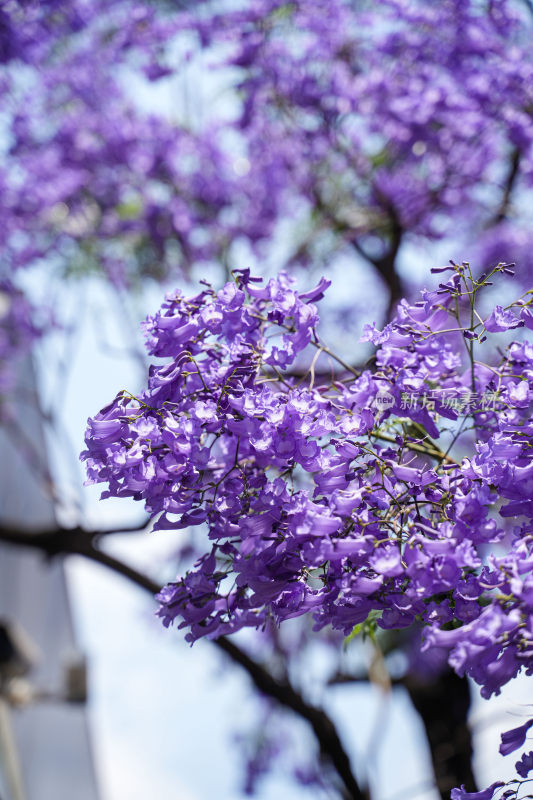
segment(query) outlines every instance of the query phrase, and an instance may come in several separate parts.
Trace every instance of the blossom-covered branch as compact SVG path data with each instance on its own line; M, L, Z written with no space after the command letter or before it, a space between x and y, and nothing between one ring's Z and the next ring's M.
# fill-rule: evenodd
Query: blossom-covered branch
M195 298L171 293L160 312L144 324L150 354L165 361L151 366L147 389L136 398L124 391L88 424L86 453L89 481L109 484L103 496L129 496L143 501L156 529L203 526L208 534L206 548L192 570L159 592L160 614L166 626L177 620L191 641L312 613L316 630L328 625L347 634L362 623L397 630L422 622L427 628L423 647L449 651L449 663L460 675L469 674L489 698L522 669L530 670L529 591L531 552L531 515L533 349L526 339L491 347L493 336L522 327L533 328L530 293L488 314L479 312L479 296L490 283L513 275L512 265L502 264L478 280L467 264L450 264L451 277L413 304L402 301L395 319L382 331L367 325L363 337L377 345L376 369L337 383L315 385L312 360L306 380L298 382L283 373L314 344L321 357L328 357L317 336L317 305L329 282L322 280L314 290L300 294L285 274L264 284L243 270L218 293L208 286ZM505 540L508 544L503 556L498 549Z

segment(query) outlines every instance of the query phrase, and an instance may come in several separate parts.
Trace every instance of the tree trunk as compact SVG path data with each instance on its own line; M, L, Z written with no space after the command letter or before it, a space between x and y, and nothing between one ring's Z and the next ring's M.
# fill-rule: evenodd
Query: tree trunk
M442 800L449 800L451 789L464 784L467 791L474 793L477 789L471 766L472 752L472 741L467 719L470 706L470 691L467 679L458 677L451 669L447 669L437 680L431 683L423 683L407 677L404 682L414 706L422 718L429 743L437 787Z

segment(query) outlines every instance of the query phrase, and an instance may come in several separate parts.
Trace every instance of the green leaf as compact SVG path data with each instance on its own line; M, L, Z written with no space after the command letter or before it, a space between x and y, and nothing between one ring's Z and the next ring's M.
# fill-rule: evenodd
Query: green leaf
M354 640L357 636L362 635L363 641L365 641L367 637L373 642L375 642L377 629L377 623L382 615L382 611L378 610L372 610L364 622L356 624L348 636L344 639L343 646L347 647L350 642Z
M139 217L142 211L142 203L140 199L136 198L122 203L117 206L116 211L119 218L126 221L136 219Z

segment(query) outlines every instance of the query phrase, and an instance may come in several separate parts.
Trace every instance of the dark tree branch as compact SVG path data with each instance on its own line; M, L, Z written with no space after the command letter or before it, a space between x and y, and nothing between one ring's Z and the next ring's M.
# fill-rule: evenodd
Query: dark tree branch
M279 680L275 678L266 670L228 639L222 637L214 642L222 650L234 661L242 666L248 673L254 684L259 691L273 698L282 705L292 710L301 717L309 722L319 743L321 752L330 762L341 779L345 788L344 797L349 798L355 798L363 800L364 796L359 787L352 772L350 762L338 734L332 721L325 711L306 702L287 680Z
M351 245L362 258L375 267L376 265L375 261L370 254L366 252L366 251L357 237L353 236L348 240Z
M397 257L403 240L404 230L396 209L389 199L385 197L378 192L378 198L387 214L390 222L390 242L388 248L384 254L379 258L371 260L385 282L389 290L389 302L387 310L387 319L391 319L395 307L397 303L402 297L404 293L402 284L397 271Z
M254 660L233 642L224 637L220 637L212 643L234 662L244 669L258 690L286 708L291 710L310 724L318 741L321 753L336 773L342 784L341 793L346 800L366 800L352 771L350 761L333 722L324 710L310 704L297 692L287 679L279 680L273 677L266 668ZM153 595L160 591L161 586L143 573L96 547L96 543L100 537L117 531L88 531L81 528L69 529L62 528L34 533L5 526L0 526L0 541L17 546L24 546L39 550L51 558L61 555L80 555L107 567ZM128 530L141 530L143 525Z
M123 527L118 528L104 529L91 532L94 541L98 541L99 538L111 535L137 533L142 532L147 530L150 523L150 518L144 518L138 523ZM84 529L77 527L76 531L84 531Z
M351 245L362 258L375 267L386 284L389 291L389 302L387 310L387 319L391 318L395 305L403 295L403 287L396 269L396 259L403 240L404 230L396 210L388 198L377 192L377 197L385 212L390 225L390 241L384 254L377 258L367 252L361 242L361 237L373 231L369 229L361 230L355 230L345 221L339 218L330 206L321 196L319 190L315 187L313 196L316 208L332 227L334 232L346 237L346 241Z
M413 704L422 719L428 739L437 786L441 800L449 800L451 789L464 783L467 792L476 792L477 788L472 769L472 738L468 723L468 717L470 706L470 688L466 677L460 677L448 667L437 679L429 682L421 682L407 675L403 681Z
M503 190L502 198L499 207L494 215L487 225L487 228L491 228L506 219L509 209L512 195L519 174L521 159L521 153L518 148L514 148L511 157L508 175Z
M391 686L403 686L408 691L413 705L423 722L430 750L435 778L435 787L438 791L442 800L449 800L451 788L464 784L468 792L476 792L477 788L472 769L472 738L468 720L470 705L470 691L467 679L460 677L447 666L443 672L431 680L424 681L416 678L414 674L408 673L401 678L391 678ZM329 687L350 683L358 684L371 682L368 672L353 674L338 672L328 680Z

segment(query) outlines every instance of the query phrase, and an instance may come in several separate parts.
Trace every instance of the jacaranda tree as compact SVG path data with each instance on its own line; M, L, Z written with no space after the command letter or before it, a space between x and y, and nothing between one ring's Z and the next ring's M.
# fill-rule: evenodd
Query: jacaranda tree
M191 641L205 635L248 671L261 693L309 720L331 771L298 770L299 779L354 797L363 796L332 721L293 687L299 654L318 640L338 652L344 638L371 637L378 653L402 649L410 664L401 678L426 725L439 791L446 798L454 784L475 790L467 725L469 674L488 697L528 664L527 626L530 414L529 343L505 331L532 327L527 290L532 284L531 194L533 121L532 9L520 0L356 3L352 0L254 0L220 3L54 1L6 4L0 10L0 91L4 100L1 138L2 282L0 292L0 410L4 425L15 425L14 366L58 318L43 307L43 286L96 273L124 295L152 281L182 283L208 269L220 280L191 299L175 291L145 327L150 356L156 358L144 393L123 393L89 425L86 456L90 480L109 483L108 494L142 499L156 527L191 530L190 569L158 595L166 625L177 619ZM380 305L383 325L366 327L366 352L347 334L337 354L318 340L316 303L327 287L327 272L341 265L348 297ZM96 532L81 530L19 541L52 552L76 551L123 569L95 546ZM458 260L447 283L420 292L410 266L422 247L429 267L437 246ZM267 736L249 761L248 789L274 760L276 745ZM258 630L254 654L225 638L244 627ZM314 291L299 293L289 274L296 269L309 287L304 271L325 275ZM155 111L136 98L136 87L167 91ZM346 315L325 300L324 308L341 338ZM188 92L205 101L183 102L183 74L190 74ZM288 643L280 623L301 617ZM267 284L250 276L259 273L286 270ZM157 593L154 583L130 570L128 576ZM525 732L504 738L503 751L525 738ZM520 783L501 792L524 792ZM489 285L497 282L499 306ZM518 771L527 778L527 756ZM281 679L272 666L282 660Z

